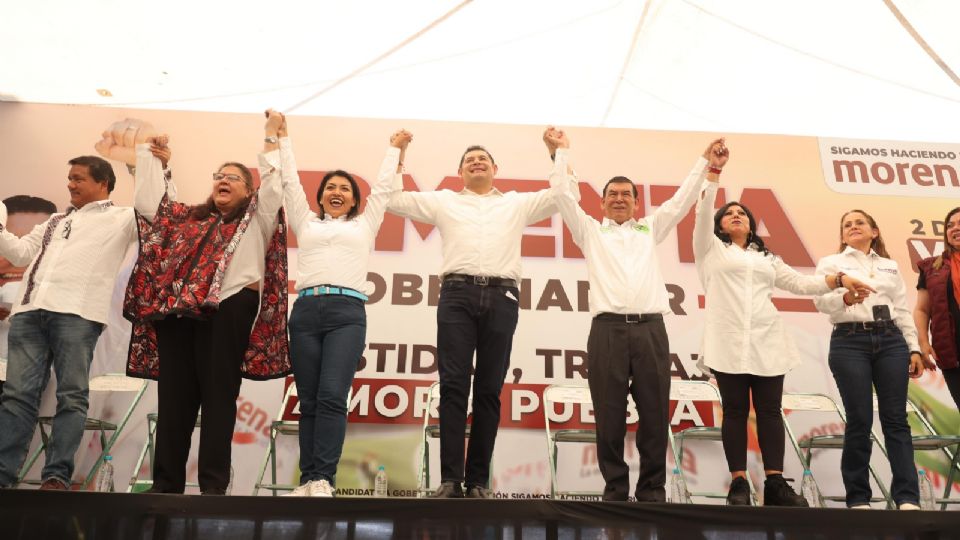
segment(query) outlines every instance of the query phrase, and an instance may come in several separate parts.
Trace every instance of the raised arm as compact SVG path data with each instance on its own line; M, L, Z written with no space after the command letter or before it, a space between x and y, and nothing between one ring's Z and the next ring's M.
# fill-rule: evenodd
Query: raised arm
M695 259L698 264L702 263L711 249L721 244L720 240L714 233L714 222L713 217L715 212L714 208L718 189L718 180L711 180L706 185L702 199L698 203L695 219L695 224L693 236L693 244Z
M287 123L285 117L279 132L279 153L282 189L283 189L283 204L286 210L288 223L295 235L299 236L307 225L316 215L309 206L308 198L301 183L291 140L288 134Z
M375 237L383 220L384 214L391 199L401 192L403 187L402 170L402 163L408 146L412 139L412 133L402 129L394 133L390 138L390 144L381 164L376 183L373 185L361 218L367 227L371 237Z
M134 205L137 211L149 220L153 219L162 197L167 194L171 200L176 200L176 187L170 179L170 174L167 168L171 155L167 135L158 135L151 124L141 120L128 118L110 125L101 135L102 139L94 145L98 153L108 159L124 162L135 177L134 194Z
M270 221L274 220L283 203L283 190L280 176L282 165L279 154L279 135L281 126L285 120L282 114L272 109L268 109L265 113L267 119L264 126L263 141L264 139L263 150L259 157L260 183L257 193L258 202L257 213L261 218Z
M594 220L584 212L579 204L579 186L571 173L572 169L569 165L569 139L564 132L550 126L544 131L544 140L554 161L554 165L550 175L550 194L563 220L570 232L575 243L581 247L590 222Z
M7 217L7 210L5 205L0 201L0 257L4 257L15 266L25 266L30 263L40 250L44 233L48 225L49 220L37 225L26 236L18 237L6 229Z
M725 145L724 138L713 140L704 152L702 157L698 159L673 197L658 207L650 219L657 244L663 241L669 233L683 218L696 201L703 181L708 174L719 174L729 157L729 151Z

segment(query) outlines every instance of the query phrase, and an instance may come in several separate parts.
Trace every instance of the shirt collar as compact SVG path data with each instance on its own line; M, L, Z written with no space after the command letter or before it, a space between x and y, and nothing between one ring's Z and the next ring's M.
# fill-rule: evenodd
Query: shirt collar
M72 205L67 209L67 214L71 213L75 211L87 211L102 210L113 206L113 201L109 199L103 199L105 200L94 201L86 204L82 207L78 208Z
M635 226L637 223L636 219L632 218L619 225L613 220L606 217L604 217L601 225L604 227L618 227L622 228L631 227Z
M846 247L842 253L845 255L854 255L854 257L856 253L864 254L859 250L850 246L846 246ZM876 257L880 257L871 247L869 254L863 256Z
M490 191L485 194L481 195L474 192L468 189L464 188L458 193L461 195L466 195L478 197L503 196L503 193L499 191L496 187L492 187Z

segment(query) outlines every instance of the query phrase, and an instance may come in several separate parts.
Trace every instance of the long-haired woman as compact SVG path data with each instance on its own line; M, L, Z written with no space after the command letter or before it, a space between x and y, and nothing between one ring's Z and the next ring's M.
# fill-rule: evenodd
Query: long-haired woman
M863 284L848 276L816 276L800 274L771 252L757 233L757 222L750 210L740 202L729 202L714 212L720 170L711 170L703 197L697 208L694 236L694 249L698 273L706 294L706 322L703 347L703 362L716 378L721 395L723 412L722 441L732 479L727 498L729 505L750 505L749 485L746 479L747 443L747 424L752 396L757 419L757 431L766 477L764 488L764 504L768 506L808 506L804 498L797 494L782 475L784 458L784 430L781 414L781 401L785 374L800 363L799 354L771 299L775 287L800 295L822 294L841 284L852 289L864 289Z
M828 363L837 385L847 417L841 463L841 472L846 492L846 505L851 508L868 508L872 496L868 470L872 449L873 395L876 391L880 420L892 473L891 494L899 509L918 509L918 484L910 430L906 416L907 385L910 377L920 377L923 366L914 320L906 304L906 288L897 263L889 257L875 219L862 210L852 210L843 214L840 221L840 245L838 253L822 258L817 265L817 275L846 275L855 277L874 288L876 292L858 303L858 292L842 286L814 300L818 310L829 315L833 326Z

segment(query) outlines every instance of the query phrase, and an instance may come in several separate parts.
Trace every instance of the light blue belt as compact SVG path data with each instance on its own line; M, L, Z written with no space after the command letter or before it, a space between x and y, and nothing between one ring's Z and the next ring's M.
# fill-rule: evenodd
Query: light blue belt
M342 287L335 287L323 285L324 286L316 286L300 290L297 297L328 295L342 295L357 298L365 302L368 300L368 296L353 289Z

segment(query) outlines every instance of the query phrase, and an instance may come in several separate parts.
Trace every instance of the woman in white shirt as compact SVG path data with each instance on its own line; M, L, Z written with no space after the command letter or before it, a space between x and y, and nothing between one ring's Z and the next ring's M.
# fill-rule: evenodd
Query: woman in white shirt
M829 315L833 326L828 363L836 381L847 417L841 467L847 506L853 508L868 508L872 496L868 470L872 448L873 392L875 388L881 425L892 473L891 494L899 509L918 509L918 485L910 430L905 411L909 377L919 377L923 371L923 363L912 313L906 306L906 288L896 262L889 258L875 220L862 210L852 210L842 215L840 232L841 244L838 253L820 259L817 269L817 275L853 275L876 289L876 293L858 303L856 293L842 287L815 299L818 310Z
M346 171L336 170L325 174L316 195L319 213L311 211L299 178L285 122L280 139L284 204L289 216L289 224L298 238L298 296L290 317L290 352L301 411L299 436L301 477L299 486L287 495L333 497L335 492L335 477L346 432L347 397L365 344L366 322L365 306L368 261L389 200L402 189L402 159L412 135L403 130L394 133L363 213L359 212L362 197L356 180Z
M798 273L769 251L756 233L756 221L749 209L737 202L731 202L713 212L718 187L719 171L711 169L703 198L697 209L694 236L694 249L698 273L706 293L706 324L703 347L704 362L716 378L723 401L722 440L732 480L727 499L729 505L750 505L749 485L746 479L747 429L751 392L757 419L757 430L765 472L764 504L768 506L807 506L806 501L794 491L782 475L784 456L784 430L780 411L785 373L800 363L799 355L771 299L774 287L798 294L812 295L826 292L837 285L837 276L817 277ZM851 289L863 288L861 282L844 275L840 280Z

